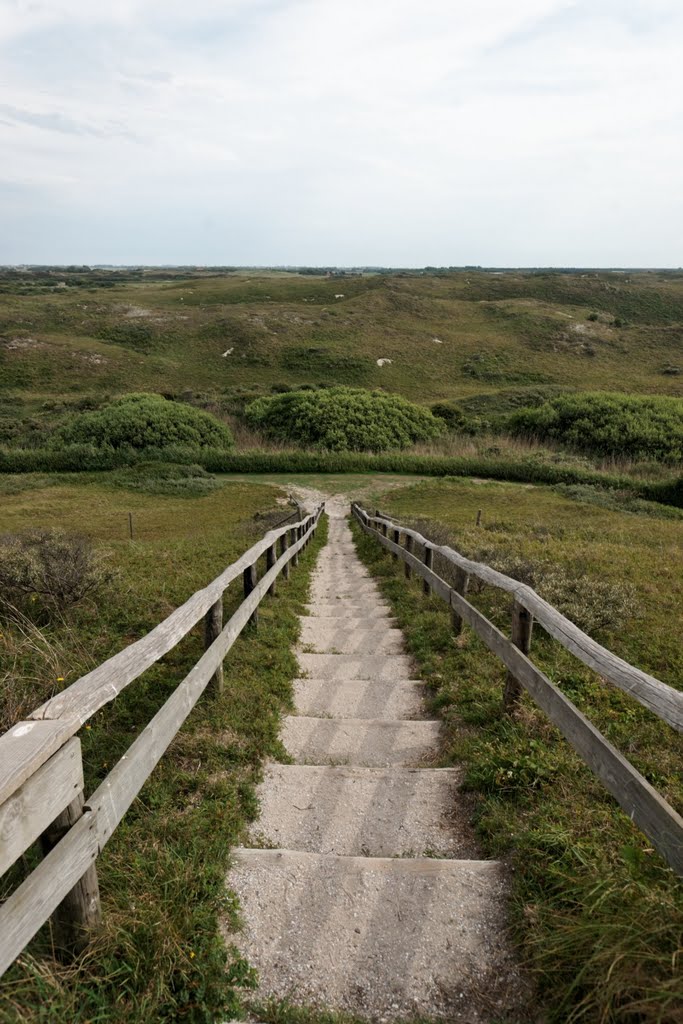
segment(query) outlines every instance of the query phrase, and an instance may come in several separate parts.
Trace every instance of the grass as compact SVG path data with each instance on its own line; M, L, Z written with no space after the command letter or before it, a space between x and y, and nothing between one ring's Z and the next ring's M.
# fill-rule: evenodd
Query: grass
M537 981L541 1011L552 1024L599 1021L603 1024L672 1024L681 1020L680 953L683 943L683 893L680 882L528 697L512 720L501 712L504 669L469 630L454 638L447 609L437 598L424 599L417 581L406 586L401 565L384 556L375 541L358 535L360 555L380 580L431 692L431 708L444 716L447 761L465 765L466 783L476 801L476 825L485 855L505 858L511 866L513 927L524 961ZM589 597L594 579L633 590L634 613L623 612L595 638L625 658L674 686L680 686L683 664L678 632L674 627L682 598L680 524L576 501L547 488L464 481L425 481L376 498L383 509L473 557L486 550L504 561L519 558L578 575ZM610 687L537 628L531 657L679 812L683 807L680 767L683 743L680 737L626 695ZM509 635L509 601L488 588L472 594L473 602ZM482 509L482 527L474 526L478 509Z
M371 275L328 280L304 275L194 273L189 271L110 275L111 288L92 287L103 275L65 274L69 288L49 292L0 276L0 374L8 411L0 420L0 435L32 434L51 427L69 404L132 390L151 390L216 402L234 409L277 388L323 383L385 388L417 401L488 399L491 410L509 403L510 388L530 387L534 390L571 388L683 396L683 374L677 375L683 319L683 280L680 275L631 274L616 281L613 275L454 272L445 276ZM378 368L378 358L393 360ZM586 319L595 310L598 320Z
M298 673L291 647L298 631L297 615L306 596L309 572L325 531L324 520L317 541L305 552L288 582L280 581L277 595L261 604L259 631L245 631L225 661L225 692L220 696L205 693L98 859L104 921L102 932L83 956L68 967L52 959L50 929L45 927L3 979L0 1018L6 1024L31 1021L124 1022L153 1020L203 1022L228 1019L241 1012L239 993L253 986L253 971L221 937L219 920L235 927L239 911L224 883L232 847L245 839L245 825L258 814L254 788L264 756L282 754L278 738L280 711L291 704L290 680ZM271 486L223 480L221 488L201 497L158 496L105 487L89 480L45 486L37 479L34 487L4 496L2 531L22 529L32 522L87 531L107 553L116 576L97 600L78 606L70 615L35 624L4 622L0 642L3 728L54 692L145 632L259 538L286 510L274 503L279 492ZM202 651L201 624L171 653L102 710L81 730L87 793L92 791L192 666ZM138 529L135 541L125 540L128 510L133 508ZM226 616L241 602L237 585L226 593ZM16 871L4 886L18 879Z

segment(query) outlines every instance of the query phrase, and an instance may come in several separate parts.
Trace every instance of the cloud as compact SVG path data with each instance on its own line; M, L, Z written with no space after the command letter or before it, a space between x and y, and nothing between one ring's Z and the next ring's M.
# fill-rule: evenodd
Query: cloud
M230 0L121 0L110 6L75 0L0 0L0 59L4 68L0 131L6 181L40 183L0 242L0 261L25 260L188 262L574 263L680 263L674 224L681 210L677 177L681 159L683 9L671 0L482 0L476 5L458 0L389 0ZM55 231L55 206L71 218L71 231Z

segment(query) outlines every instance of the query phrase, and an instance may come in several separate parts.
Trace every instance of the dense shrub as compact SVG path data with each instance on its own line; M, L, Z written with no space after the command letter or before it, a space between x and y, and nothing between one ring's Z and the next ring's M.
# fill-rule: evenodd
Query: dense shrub
M183 445L196 448L214 447L228 449L232 447L233 440L228 428L207 413L187 405L165 400L162 396L151 394L131 394L117 400L102 409L73 416L57 433L56 446L76 444L92 445L99 448L146 450L152 448L163 449L170 445Z
M562 442L584 451L610 455L624 455L636 458L647 457L675 461L683 460L683 399L654 396L631 396L607 393L579 393L559 396L534 409L524 409L512 414L508 421L508 427L513 433Z
M245 414L250 426L263 431L268 437L329 451L382 451L404 448L417 441L431 439L443 432L445 426L427 410L397 395L346 387L334 387L314 392L300 391L259 399L247 407Z

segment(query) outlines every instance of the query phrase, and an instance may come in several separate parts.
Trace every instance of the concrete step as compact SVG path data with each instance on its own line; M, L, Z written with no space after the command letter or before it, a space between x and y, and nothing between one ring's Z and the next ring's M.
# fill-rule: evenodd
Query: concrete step
M439 721L424 720L332 719L302 716L286 716L281 737L286 750L296 763L314 765L346 764L362 767L385 767L395 765L406 767L426 766L433 762L438 749L440 734Z
M302 671L312 678L341 680L342 679L407 679L414 678L411 659L404 655L384 655L326 654L316 654L298 653L297 658Z
M344 600L338 599L333 601L311 601L306 607L309 614L329 616L352 616L362 618L369 616L380 618L384 617L389 618L394 614L389 604L380 599L374 600L358 599Z
M410 680L353 680L335 681L307 678L294 680L295 707L298 714L310 717L343 719L351 717L358 719L420 719L424 717L423 697L424 689L422 683Z
M322 625L317 621L309 619L302 622L300 644L307 649L314 648L316 653L374 654L402 654L404 649L403 636L401 629L381 627L350 629L345 625L331 627Z
M396 619L383 612L374 617L359 617L351 615L329 615L325 616L313 615L301 617L302 631L305 623L315 623L324 628L332 630L340 629L349 631L369 629L392 629L396 627Z
M511 953L505 939L503 869L496 861L344 857L285 850L238 849L227 882L240 901L244 930L226 937L259 973L258 999L289 1000L299 1005L318 1006L378 1022L434 1017L474 1024L504 1017L521 1001Z
M428 770L287 765L270 763L258 791L261 811L259 820L252 826L250 840L252 845L327 854L380 857L407 856L471 857L476 854L470 831L458 826L463 801L459 794L462 771L455 769Z

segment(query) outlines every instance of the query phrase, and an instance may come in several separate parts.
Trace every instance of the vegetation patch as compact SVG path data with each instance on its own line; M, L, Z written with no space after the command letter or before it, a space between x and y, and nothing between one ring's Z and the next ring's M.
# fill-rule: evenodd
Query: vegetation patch
M333 387L325 390L292 392L260 399L249 405L245 412L248 423L274 440L293 442L309 447L335 452L354 451L382 451L404 448L418 441L434 438L444 431L443 423L427 410L410 402L398 395L341 387Z
M582 451L639 458L652 458L680 462L683 458L683 400L657 396L635 396L594 392L561 395L534 409L522 410L509 417L508 426L513 433L532 436L565 444Z
M195 497L210 493L217 488L223 486L223 482L200 466L160 462L143 462L131 467L115 471L107 478L107 484L133 491L137 491L147 494L160 494Z
M55 443L59 447L71 445L91 445L99 448L144 450L179 445L198 448L215 447L227 449L232 447L233 441L229 429L209 414L184 404L168 401L159 395L149 394L132 394L119 399L100 410L75 415L59 430Z
M319 381L328 381L332 380L336 383L350 385L364 385L375 376L375 367L370 359L343 354L336 354L323 346L312 346L296 346L286 349L281 358L283 368L295 374Z
M545 374L530 370L516 368L516 362L505 352L479 352L472 355L463 365L463 374L474 380L492 384L531 384L548 382L549 377Z

